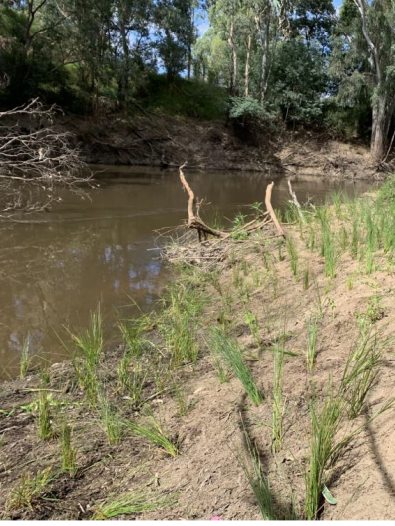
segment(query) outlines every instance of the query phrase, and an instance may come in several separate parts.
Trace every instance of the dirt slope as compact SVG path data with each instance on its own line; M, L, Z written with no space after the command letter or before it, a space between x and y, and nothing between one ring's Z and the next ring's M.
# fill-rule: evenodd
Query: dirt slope
M75 479L59 472L60 440L40 441L37 437L37 420L34 412L25 407L37 396L32 388L39 385L39 378L33 375L26 380L3 384L0 396L0 509L5 509L10 501L10 489L19 485L23 473L33 473L51 466L56 476L46 490L46 498L37 498L32 509L14 506L7 511L11 518L60 519L90 518L107 498L129 492L174 496L176 500L166 508L139 514L142 519L210 519L214 514L226 519L260 519L260 513L238 457L246 448L244 431L255 442L265 474L269 477L278 514L290 509L294 498L298 516L303 518L304 486L311 430L309 407L312 396L324 401L330 378L336 387L343 373L346 357L358 338L358 319L369 319L379 342L386 342L379 376L368 396L367 407L356 420L345 423L340 432L341 438L362 425L361 430L347 445L328 473L327 484L338 502L337 506L324 505L319 512L322 519L389 519L395 517L395 408L390 409L371 424L366 423L374 412L393 396L393 370L395 361L392 335L395 322L395 276L387 258L378 252L375 272L367 276L359 261L345 251L336 266L336 278L325 277L323 259L318 253L307 250L297 225L287 227L297 246L300 279L296 280L291 270L288 253L269 250L263 243L239 244L236 252L223 262L215 279L197 278L208 301L201 326L199 341L201 356L195 367L187 365L177 370L188 408L181 417L179 398L170 392L161 393L150 380L144 391L158 419L165 424L168 435L178 442L181 455L172 458L141 439L126 436L118 446L109 446L96 412L88 409L82 393L76 386L72 367L68 364L54 365L51 371L50 389L58 405L53 410L53 419L61 409L74 427L74 440L77 445L79 472ZM226 383L220 384L208 343L208 326L218 323L227 324L230 335L239 342L256 381L267 399L257 408L251 403L239 381L233 377ZM283 448L277 453L272 453L271 413L273 377L273 346L285 333L287 353L284 371L284 395L286 402ZM119 350L107 351L101 371L118 405L129 419L139 419L139 414L118 395L115 370L121 354ZM321 311L318 327L316 364L312 372L306 367L307 322ZM256 316L259 333L259 347L245 320L246 308Z
M137 117L128 122L112 115L105 118L82 118L75 116L68 116L60 120L63 126L74 133L81 146L83 155L87 162L97 164L116 164L158 166L179 166L188 160L190 166L213 170L240 170L265 171L272 170L289 175L304 174L343 178L382 178L381 174L372 163L367 146L343 143L322 134L304 131L293 133L282 130L265 134L251 142L237 138L231 126L219 121L202 121L173 117Z

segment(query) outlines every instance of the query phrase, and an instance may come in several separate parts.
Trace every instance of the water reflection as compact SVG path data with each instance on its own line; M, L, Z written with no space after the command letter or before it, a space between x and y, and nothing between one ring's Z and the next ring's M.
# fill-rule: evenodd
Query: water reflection
M18 371L18 359L24 338L30 333L32 347L55 361L64 357L64 352L55 333L61 334L64 325L85 326L91 312L100 300L106 317L106 330L109 337L114 337L114 307L123 316L135 312L134 302L142 309L152 309L169 274L153 248L157 229L178 226L186 217L186 197L181 187L177 173L147 169L134 170L127 167L108 167L101 175L101 188L90 192L89 199L83 201L65 192L61 205L49 213L11 224L1 225L0 276L0 376L15 375ZM198 197L212 203L210 214L217 208L219 215L231 219L239 209L246 210L248 205L256 201L263 201L268 180L275 180L274 207L281 208L289 198L286 180L269 173L266 178L260 173L253 174L196 172L188 174L188 178ZM310 177L294 181L293 186L301 202L310 197L321 200L332 190L343 190L350 194L368 189L366 183L328 181Z

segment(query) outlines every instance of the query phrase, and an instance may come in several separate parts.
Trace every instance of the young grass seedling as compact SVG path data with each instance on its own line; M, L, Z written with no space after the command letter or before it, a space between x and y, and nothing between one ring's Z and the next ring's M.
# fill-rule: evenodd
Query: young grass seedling
M290 259L291 268L292 272L296 279L298 279L298 257L297 248L295 243L291 236L288 236L286 242L286 246Z
M52 466L51 466L41 471L38 471L34 477L30 474L23 474L19 485L12 490L7 500L6 509L8 510L22 508L27 508L31 510L36 501L45 496L47 486L51 483L54 478L52 471Z
M72 357L74 367L78 381L88 400L89 404L93 407L97 405L98 388L99 384L98 380L97 369L102 351L103 347L103 321L99 305L95 313L91 313L91 320L89 329L81 333L74 333L69 330L68 331L79 352L74 353Z
M313 370L316 358L316 351L318 328L318 324L316 319L312 317L309 321L307 325L307 364L310 371Z
M62 471L69 474L73 478L76 476L78 469L76 461L77 454L72 444L72 431L70 427L65 420L64 422L63 420L61 428L61 433L62 467Z
M51 440L54 436L54 431L52 426L50 408L50 401L47 392L42 391L38 393L37 404L37 413L38 435L40 439L45 440Z
M139 514L143 512L152 511L160 509L175 501L167 496L163 498L154 497L144 494L132 494L128 493L115 497L110 497L101 505L96 508L93 518L93 520L108 520L123 515Z
M250 370L245 363L241 353L241 351L237 342L227 337L221 329L212 329L210 344L216 355L220 355L224 361L233 372L243 385L246 392L252 401L257 406L263 402L263 395L257 386Z
M173 442L165 433L160 424L152 415L151 418L147 419L143 426L133 421L128 421L124 423L126 427L133 435L141 437L156 445L172 457L176 457L179 453L177 446Z
M320 413L318 413L315 400L310 403L311 426L311 441L309 463L306 474L306 483L305 512L307 520L317 520L319 509L322 498L322 493L325 483L324 475L336 448L335 438L341 424L343 413L343 401L341 397L335 397L330 386L324 405Z
M285 411L285 404L283 396L283 378L284 356L284 338L281 343L275 347L274 354L274 374L273 381L272 404L272 446L275 453L279 452L282 448L284 435L283 423Z

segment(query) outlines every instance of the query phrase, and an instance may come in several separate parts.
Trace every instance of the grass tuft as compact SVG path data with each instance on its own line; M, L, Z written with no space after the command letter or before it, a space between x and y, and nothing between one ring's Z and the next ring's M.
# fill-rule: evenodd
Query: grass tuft
M243 385L246 392L254 404L258 406L262 403L264 398L262 393L258 388L250 370L247 366L243 358L241 351L237 342L231 339L220 329L216 328L211 330L211 336L210 345L215 355L219 355L233 372Z
M62 467L62 471L69 474L73 478L76 476L78 469L76 461L77 454L72 444L72 430L65 420L64 422L63 420L61 428L61 441L62 461L61 463Z
M104 504L96 508L93 516L93 520L108 520L123 515L139 514L143 512L152 511L160 509L174 501L175 500L167 496L160 498L144 494L136 494L126 493L117 497L109 497Z
M137 423L133 421L124 422L124 424L128 430L135 436L143 437L152 443L158 446L168 454L173 457L176 457L179 453L178 447L176 445L165 433L160 424L152 415L143 425Z

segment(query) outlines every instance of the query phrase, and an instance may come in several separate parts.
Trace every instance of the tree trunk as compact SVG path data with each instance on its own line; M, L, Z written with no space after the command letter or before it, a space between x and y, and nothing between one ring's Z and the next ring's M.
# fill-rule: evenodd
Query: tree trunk
M246 56L245 75L245 83L244 96L247 98L249 95L249 79L250 67L251 47L251 35L249 34L247 38L247 52Z
M236 93L237 69L237 57L235 44L234 39L234 17L232 14L231 20L229 34L228 42L231 48L232 54L231 70L230 89L230 93L234 96Z
M255 21L257 30L260 37L262 48L262 56L260 76L259 99L261 103L264 101L268 83L270 67L270 11L266 13L266 17L264 21L265 25L262 31L261 21L259 17L255 15Z
M380 162L384 157L386 152L388 131L391 118L391 113L387 107L387 97L385 93L377 96L372 109L372 123L371 146L371 154L374 160Z
M122 95L124 108L126 112L128 111L129 99L129 87L130 65L130 60L127 30L123 21L120 21L120 30L122 42L123 54L123 62L122 85Z

